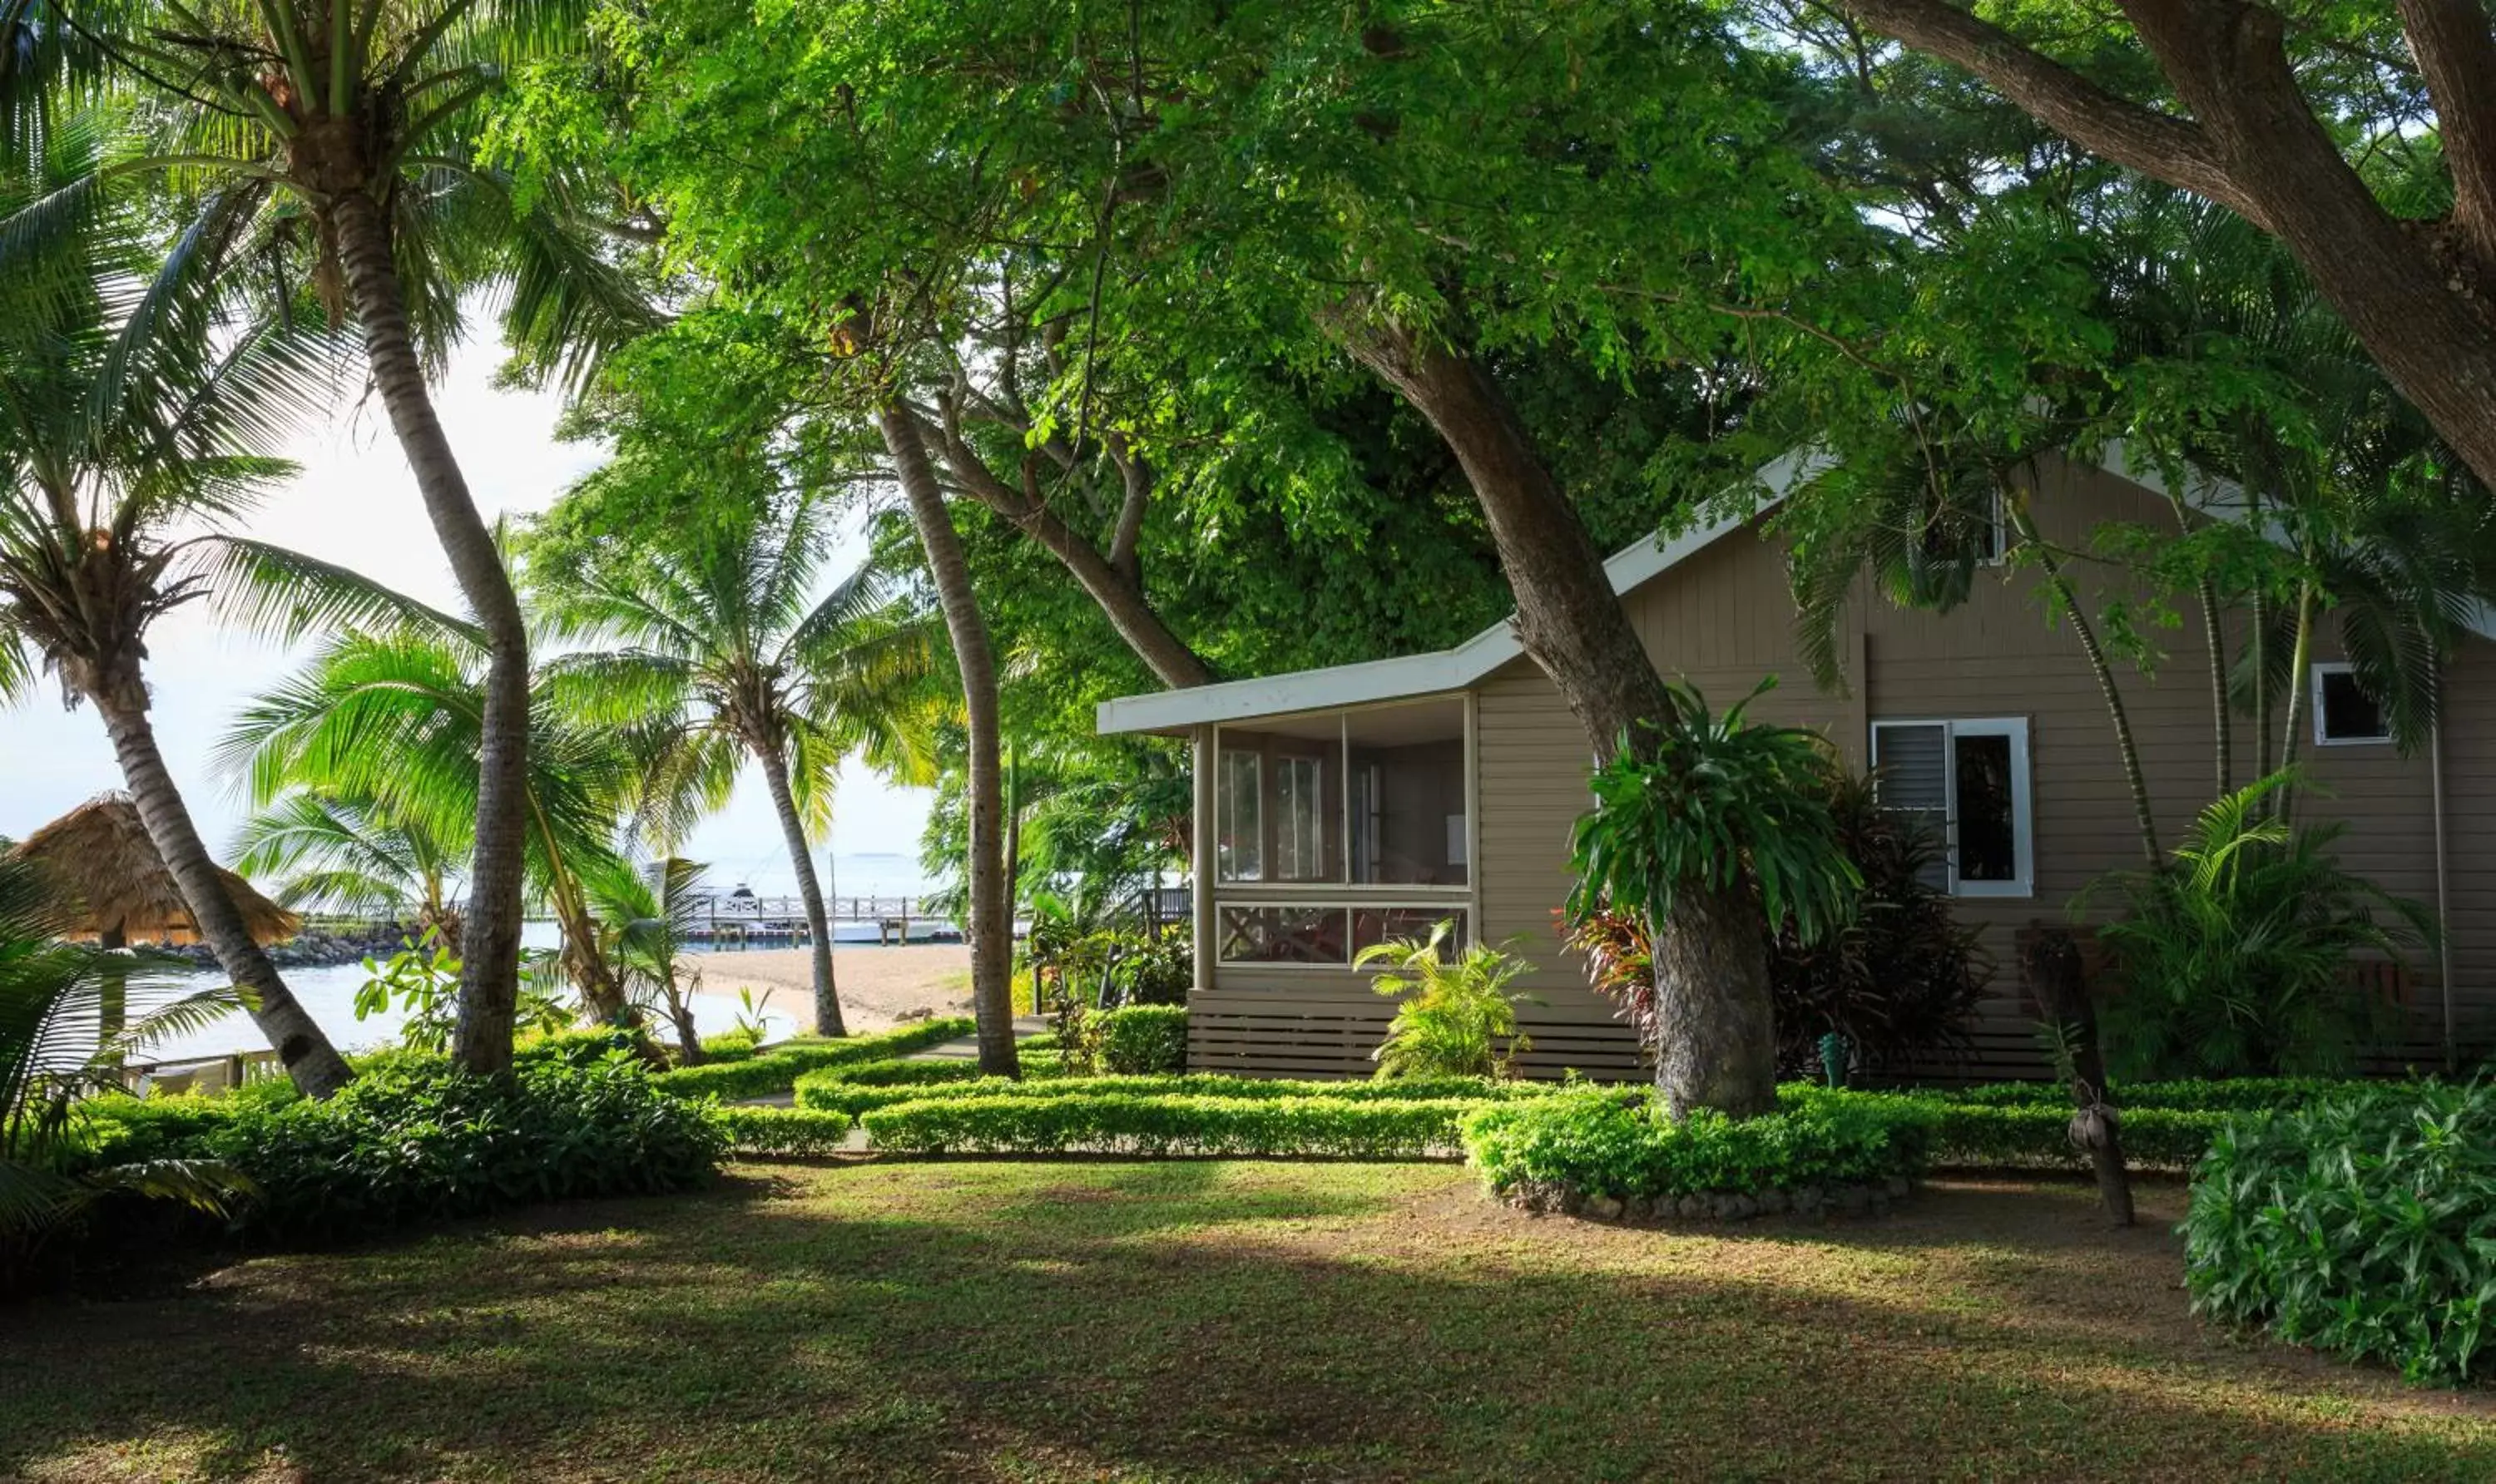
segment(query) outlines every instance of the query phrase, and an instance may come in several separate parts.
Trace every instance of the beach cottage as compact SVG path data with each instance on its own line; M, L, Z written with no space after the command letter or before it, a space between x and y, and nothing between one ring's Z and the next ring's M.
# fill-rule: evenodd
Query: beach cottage
M1365 1075L1392 1008L1350 964L1361 947L1451 919L1467 937L1508 943L1533 966L1520 982L1532 1074L1635 1075L1635 1043L1564 948L1555 916L1570 889L1569 828L1588 805L1589 746L1576 721L1503 623L1448 651L1113 699L1099 708L1101 731L1188 737L1195 752L1193 1067L1280 1075ZM2013 974L2013 935L2031 923L2061 922L2082 887L2142 858L2106 703L2073 634L2050 622L2027 567L2008 568L1950 613L1904 610L1862 591L1845 620L1845 688L1820 690L1801 658L1783 551L1757 519L1727 519L1632 545L1607 564L1612 583L1660 671L1697 686L1720 708L1775 675L1754 717L1820 729L1853 768L1885 767L1887 800L1941 822L1949 844L1946 884L2001 966L1974 1026L1975 1057L1937 1071L1989 1077L2042 1071L2034 1023ZM2435 908L2449 929L2441 948L2371 978L2404 1006L2404 1033L2383 1056L2431 1066L2496 1040L2496 646L2483 626L2449 665L2440 735L2405 756L2349 671L2327 622L2317 639L2305 818L2349 819L2341 858L2392 891ZM2189 625L2157 635L2168 656L2151 676L2118 666L2164 840L2170 846L2215 787L2206 656ZM2173 522L2155 474L2127 468L2119 454L2102 466L2049 458L2036 465L2034 510L2045 540L2077 547L2105 521ZM2086 604L2136 598L2118 568L2074 571ZM1806 471L1793 456L1763 474L1772 497ZM2251 778L2251 741L2243 725L2235 779Z

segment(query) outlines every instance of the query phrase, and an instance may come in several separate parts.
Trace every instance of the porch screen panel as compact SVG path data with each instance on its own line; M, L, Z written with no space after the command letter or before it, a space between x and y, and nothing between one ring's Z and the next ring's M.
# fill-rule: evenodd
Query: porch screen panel
M1263 880L1262 753L1254 750L1224 747L1217 778L1217 871L1220 881L1254 881Z
M1346 753L1349 774L1351 880L1354 883L1460 888L1469 884L1471 866L1466 777L1464 702L1449 700L1353 711L1346 717Z

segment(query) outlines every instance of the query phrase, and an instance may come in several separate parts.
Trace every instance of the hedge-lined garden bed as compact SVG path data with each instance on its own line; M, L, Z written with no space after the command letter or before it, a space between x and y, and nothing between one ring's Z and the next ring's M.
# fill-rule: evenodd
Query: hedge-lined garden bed
M820 1068L897 1059L975 1033L975 1022L963 1017L933 1019L874 1036L823 1040L795 1040L734 1061L720 1061L656 1073L650 1080L661 1091L681 1098L714 1097L731 1100L789 1093L800 1075Z
M1701 1111L1676 1123L1643 1091L1585 1090L1473 1110L1462 1123L1465 1149L1493 1195L1531 1210L1587 1215L1601 1219L1745 1219L1758 1215L1883 1212L1924 1172L1941 1115L1924 1099L1791 1086L1781 1090L1778 1112L1738 1122Z
M858 1120L878 1151L928 1155L974 1153L1023 1155L1100 1153L1152 1157L1188 1156L1410 1159L1456 1154L1460 1120L1482 1105L1478 1098L1364 1098L1326 1097L1224 1097L1095 1091L1055 1096L994 1094L928 1098L874 1108Z

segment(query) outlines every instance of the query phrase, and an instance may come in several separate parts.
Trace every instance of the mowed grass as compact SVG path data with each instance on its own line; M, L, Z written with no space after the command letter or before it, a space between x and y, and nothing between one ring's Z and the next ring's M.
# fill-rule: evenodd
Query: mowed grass
M1488 1203L1461 1169L1418 1165L956 1162L741 1167L713 1193L676 1199L575 1205L353 1252L242 1260L166 1296L0 1310L0 1476L47 1478L863 1479L2496 1479L2496 1398L2406 1389L2390 1377L2204 1330L2184 1315L2171 1186L2149 1192L2144 1228L2109 1233L2069 1185L1943 1184L1888 1222L1666 1233L1530 1218Z

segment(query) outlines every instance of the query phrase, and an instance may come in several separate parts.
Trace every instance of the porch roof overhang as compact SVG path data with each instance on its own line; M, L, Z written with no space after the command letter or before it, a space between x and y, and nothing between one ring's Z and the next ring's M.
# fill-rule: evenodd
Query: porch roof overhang
M1178 733L1199 726L1406 699L1466 690L1523 653L1511 620L1502 620L1455 647L1434 652L1115 698L1099 703L1096 727L1100 734ZM1754 479L1759 497L1750 509L1701 522L1673 535L1643 538L1609 558L1605 567L1614 594L1623 597L1776 507L1793 487L1825 471L1834 460L1823 449L1799 447L1762 468ZM2222 519L2243 519L2249 507L2240 486L2229 478L2193 469L2196 487L2186 492L2186 504ZM2120 440L2106 446L2097 464L2103 471L2164 495L2169 488L2161 471L2146 462L2136 464ZM2476 603L2464 623L2480 636L2496 640L2496 610Z
M1103 734L1181 731L1197 726L1411 698L1466 690L1523 653L1511 620L1502 620L1455 647L1434 652L1115 698L1098 706L1098 731ZM1674 534L1644 537L1607 560L1606 569L1613 593L1624 596L1724 537L1746 527L1757 514L1774 507L1794 485L1825 470L1830 460L1818 450L1795 449L1763 467L1755 479L1763 495L1752 509L1716 517Z

